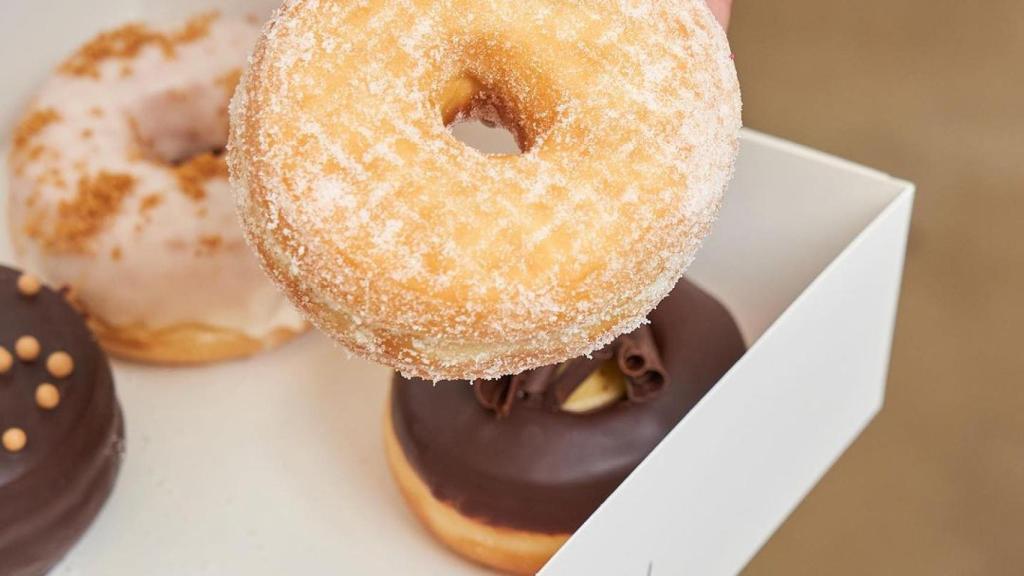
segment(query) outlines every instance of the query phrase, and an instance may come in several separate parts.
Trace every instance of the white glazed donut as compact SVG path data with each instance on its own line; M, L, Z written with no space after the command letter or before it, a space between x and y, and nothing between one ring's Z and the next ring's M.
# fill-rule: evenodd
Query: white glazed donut
M336 0L290 0L267 27L233 102L229 162L247 235L270 272L313 322L357 353L397 368L404 374L431 379L490 378L587 354L637 326L678 281L711 226L732 170L740 124L740 93L725 34L703 0L371 0L359 3ZM466 115L498 120L516 134L524 154L516 156L486 156L454 139L445 126Z
M227 142L227 105L260 28L254 23L206 13L177 28L158 29L135 23L98 35L63 63L41 88L16 131L9 160L11 233L16 251L25 268L34 271L56 286L70 286L103 344L115 354L142 360L171 363L204 362L250 354L285 340L304 329L304 322L263 273L242 237L221 151Z

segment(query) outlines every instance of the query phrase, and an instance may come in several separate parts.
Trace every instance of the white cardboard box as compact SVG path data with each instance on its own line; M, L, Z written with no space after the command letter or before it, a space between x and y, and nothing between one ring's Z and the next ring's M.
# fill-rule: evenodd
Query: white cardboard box
M752 348L588 521L542 572L543 576L729 574L738 572L882 406L892 332L913 197L913 185L811 150L747 130L736 174L717 227L688 274L732 307ZM117 385L127 415L128 453L116 491L93 527L55 574L92 575L483 574L433 542L405 508L387 473L379 435L388 371L347 356L315 333L272 353L251 360L193 369L166 369L115 363ZM0 125L4 141L34 86L61 57L98 30L134 18L176 17L200 6L269 5L269 0L206 2L7 0L0 7L0 53L10 56L0 97ZM0 261L11 262L6 230L0 228ZM0 220L6 227L6 176L2 176Z

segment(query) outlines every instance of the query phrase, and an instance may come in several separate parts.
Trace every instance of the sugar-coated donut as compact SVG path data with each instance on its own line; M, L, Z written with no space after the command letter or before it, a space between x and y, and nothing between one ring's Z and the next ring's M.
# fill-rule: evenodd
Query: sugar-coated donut
M265 30L233 102L229 162L247 235L271 274L312 322L360 355L393 366L405 374L432 379L494 377L588 353L637 327L680 277L712 223L733 166L740 123L739 88L725 35L703 0L569 1L559 0L372 0L365 2L293 0L286 3ZM486 156L454 139L445 126L460 118L475 116L501 122L517 136L523 155Z
M592 356L492 381L427 383L395 376L385 420L385 443L389 465L399 487L415 514L436 537L460 554L487 565L518 574L534 574L545 563L718 380L744 353L745 347L737 325L723 305L684 279L651 315L652 324L622 337Z
M305 322L259 268L240 231L223 155L228 129L227 104L260 30L256 23L203 14L178 27L159 29L135 23L97 35L62 63L42 87L15 132L10 159L10 210L12 242L22 263L56 286L70 286L106 349L118 355L142 360L172 363L209 361L251 354L301 332Z
M35 278L0 265L0 574L7 576L41 576L57 563L83 534L111 494L123 457L124 426L109 364L79 313L66 301L64 295L41 285Z

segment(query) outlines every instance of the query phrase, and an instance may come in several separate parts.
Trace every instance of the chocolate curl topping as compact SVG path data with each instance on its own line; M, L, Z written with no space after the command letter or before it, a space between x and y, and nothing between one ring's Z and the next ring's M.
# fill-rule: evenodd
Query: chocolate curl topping
M650 325L644 325L635 331L619 338L616 357L619 368L626 378L628 399L635 402L645 402L656 396L667 385L668 375L662 363Z
M479 403L485 408L494 412L499 418L507 416L517 400L543 399L544 405L551 410L559 410L578 387L607 360L614 358L626 381L627 399L633 402L645 402L655 397L668 383L668 375L662 363L651 327L645 325L631 333L621 336L611 344L587 357L576 358L559 365L550 365L526 371L516 375L495 380L476 381L474 385L474 393Z
M512 378L508 377L504 377L499 379L475 381L473 384L474 393L479 403L485 408L494 412L500 417L507 416L511 409L511 405L515 398L516 391L512 389Z
M517 391L521 391L526 395L539 395L544 393L548 386L555 372L556 365L550 365L528 370L512 376L511 379Z
M500 379L479 381L474 384L474 392L479 403L486 408L495 412L498 417L506 417L510 412L513 404L517 398L543 394L547 388L556 367L552 365L526 371L510 377L505 377Z

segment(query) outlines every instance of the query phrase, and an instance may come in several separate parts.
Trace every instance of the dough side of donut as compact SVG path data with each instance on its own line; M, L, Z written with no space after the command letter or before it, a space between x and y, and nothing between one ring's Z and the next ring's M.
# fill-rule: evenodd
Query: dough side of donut
M256 338L239 331L226 329L199 323L176 325L155 330L142 327L114 327L106 325L94 318L89 320L89 325L108 353L119 358L156 364L173 365L198 364L255 355L265 350L279 346L301 334L303 330L279 328Z
M287 3L267 26L233 101L229 164L246 233L266 269L313 323L359 355L394 367L406 375L431 379L490 378L586 354L639 325L682 275L713 222L732 171L741 119L738 83L725 36L702 0L643 2L524 0L375 1L362 4L331 1L298 0ZM453 139L445 124L464 115L492 115L511 127L526 152L518 156L485 156Z
M204 153L225 146L228 128L227 104L260 30L256 23L200 14L183 26L159 28L134 23L99 35L60 65L41 87L16 132L10 158L10 233L20 263L56 286L71 286L104 343L120 356L165 362L198 362L250 354L305 329L303 319L263 273L244 240L238 222L224 158Z
M513 574L532 575L539 571L571 535L567 534L542 534L491 525L479 520L467 517L450 505L435 498L405 456L392 428L390 410L386 410L384 427L385 450L390 471L404 499L417 517L435 537L458 554L481 564Z

